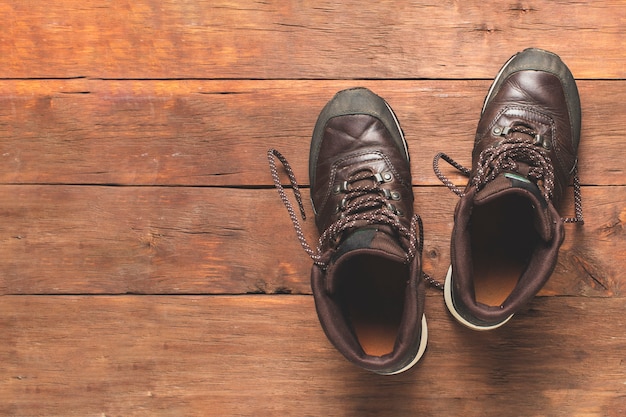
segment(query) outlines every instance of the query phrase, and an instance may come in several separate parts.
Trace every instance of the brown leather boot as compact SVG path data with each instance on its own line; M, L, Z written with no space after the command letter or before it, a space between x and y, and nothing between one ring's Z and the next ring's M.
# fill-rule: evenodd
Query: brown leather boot
M340 91L323 109L315 126L311 143L309 165L312 201L317 226L321 236L317 251L312 251L301 236L301 242L314 261L311 276L312 289L320 323L330 341L348 360L365 369L382 374L395 374L407 370L419 360L427 346L427 328L424 313L425 288L421 268L421 239L416 235L421 228L419 217L413 215L413 198L408 150L399 124L389 105L381 98L363 87ZM270 150L271 162L278 152Z
M460 166L444 154L435 156L435 173L461 197L455 211L455 221L451 241L451 266L446 279L444 294L447 308L459 322L475 330L489 330L503 325L540 290L553 272L564 236L563 222L583 222L577 168L577 152L580 136L581 112L578 92L573 75L556 54L537 49L527 49L511 58L500 71L486 97L475 137L471 171ZM470 176L465 191L459 190L442 175L438 167L438 158L443 158ZM576 218L563 220L557 210L558 204L573 176L574 180Z

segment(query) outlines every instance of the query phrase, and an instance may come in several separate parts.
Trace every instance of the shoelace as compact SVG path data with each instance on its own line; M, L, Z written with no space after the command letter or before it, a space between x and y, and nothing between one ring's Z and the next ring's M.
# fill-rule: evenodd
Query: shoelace
M518 161L529 165L528 177L538 183L542 184L541 190L546 201L551 200L554 188L554 174L553 167L547 151L542 145L542 137L533 130L523 126L513 126L513 127L501 129L500 133L505 137L498 146L485 149L479 156L477 171L471 183L479 190L503 172L518 172ZM447 162L469 178L471 170L463 166L444 153L438 153L433 160L433 170L442 183L460 197L464 197L464 192L453 184L441 171L439 167L439 160L442 159ZM572 170L573 178L573 185L575 217L561 218L564 223L584 223L580 183L577 166L576 164ZM511 135L516 132L521 133L529 139Z
M324 250L337 243L342 233L355 227L357 223L374 224L386 224L399 233L409 244L402 244L406 252L406 262L410 263L416 255L421 256L423 249L423 224L419 215L413 215L409 229L401 224L398 218L399 213L387 200L385 191L378 184L375 180L376 174L366 171L361 171L354 174L346 181L340 190L346 194L339 209L343 211L338 220L331 224L320 236L316 250L312 249L305 237L294 208L288 198L279 177L275 159L279 160L283 166L289 178L302 219L306 221L306 215L299 187L292 169L286 158L277 149L269 149L267 155L273 180L280 197L288 212L300 243L303 248L317 266L326 269L332 255L332 251ZM432 286L442 289L443 285L422 271L423 278ZM367 179L373 179L373 185L349 185Z

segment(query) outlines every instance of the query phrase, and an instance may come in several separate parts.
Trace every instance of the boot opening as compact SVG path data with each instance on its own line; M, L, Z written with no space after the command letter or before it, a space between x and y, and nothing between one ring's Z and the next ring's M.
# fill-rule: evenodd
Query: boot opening
M401 263L369 255L360 255L347 260L338 272L339 276L338 296L346 317L353 329L365 353L372 356L381 356L393 352L403 314L405 294L409 273L409 266Z
M510 294L516 286L520 277L526 269L535 247L541 239L535 229L533 220L534 212L531 202L521 195L511 194L482 205L474 207L471 220L471 242L473 266L473 278L476 301L489 306L500 306Z

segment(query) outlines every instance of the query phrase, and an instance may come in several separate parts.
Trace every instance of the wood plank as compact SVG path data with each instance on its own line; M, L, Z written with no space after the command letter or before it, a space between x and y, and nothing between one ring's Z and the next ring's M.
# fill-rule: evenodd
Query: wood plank
M236 294L252 292L310 294L309 275L311 261L299 245L287 214L274 189L261 190L190 187L19 186L0 186L0 294L114 294L127 293L168 294ZM583 193L586 222L584 226L567 225L567 235L555 273L544 290L545 295L623 296L626 285L626 242L624 238L626 218L626 187L584 187ZM415 187L415 209L423 218L425 225L424 269L440 280L444 277L449 264L449 242L456 196L444 187ZM313 244L317 236L313 220L304 222L304 232ZM562 209L565 214L573 213L571 201ZM303 196L308 202L308 189Z
M276 147L288 157L303 184L308 182L308 149L312 130L320 110L336 91L355 85L356 81L100 81L86 80L52 81L48 80L0 81L0 183L15 183L159 185L271 185L265 153L269 147ZM395 109L407 135L412 158L413 182L417 185L441 185L432 171L432 158L437 152L445 151L462 163L469 164L473 138L482 102L491 81L358 81L387 99ZM626 185L626 174L622 161L626 159L621 122L626 116L626 81L580 81L580 88L583 106L583 128L580 152L580 170L583 183L594 185ZM460 184L466 180L450 171L452 178Z
M265 2L194 0L167 2L144 0L111 2L102 0L94 1L62 0L51 7L45 2L3 2L0 9L4 24L0 26L0 67L7 78L61 78L83 76L101 78L322 78L329 79L368 78L490 78L510 55L529 46L543 47L561 54L578 78L625 78L626 59L623 27L626 11L621 0L608 0L589 2L536 0L530 3L493 3L486 7L483 1L401 1L388 6L352 0L341 2L312 0L295 2L271 1Z
M419 0L388 2L193 0L163 1L60 0L55 2L0 1L0 342L0 416L380 416L626 416L625 267L626 179L621 121L626 119L626 9L623 0L499 2ZM275 146L288 157L306 188L309 137L320 109L337 90L357 85L368 86L391 102L402 123L411 149L416 210L426 222L425 271L442 280L448 266L452 214L457 198L440 184L430 169L433 155L441 150L468 164L475 125L490 81L508 56L531 45L559 52L578 80L583 106L583 131L580 158L586 225L569 225L555 274L537 298L501 330L477 334L452 321L437 290L428 290L429 348L422 362L410 372L394 377L373 376L350 365L329 344L318 323L309 286L310 259L303 252L271 182L265 152ZM312 243L317 235L311 218L303 226ZM573 213L571 195L562 212ZM463 185L464 178L451 173L452 180Z
M329 344L318 324L311 296L277 296L199 297L122 296L118 297L69 296L56 297L4 296L0 305L0 330L4 336L0 349L0 415L92 416L136 416L159 415L212 416L274 416L297 415L370 416L388 415L399 416L430 415L501 416L514 409L516 415L585 416L622 416L626 410L626 357L624 299L537 298L528 309L498 331L480 334L464 329L449 317L441 300L428 299L429 347L422 361L412 371L389 378L364 372L345 361Z

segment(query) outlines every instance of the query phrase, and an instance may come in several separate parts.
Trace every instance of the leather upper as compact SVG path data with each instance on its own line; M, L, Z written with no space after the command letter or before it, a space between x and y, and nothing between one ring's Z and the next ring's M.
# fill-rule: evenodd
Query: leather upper
M520 124L532 129L541 136L541 146L548 150L548 154L554 166L555 182L553 201L559 201L571 178L571 174L577 162L576 158L579 129L573 128L568 108L567 99L561 81L556 75L542 71L527 70L514 73L503 82L495 95L487 104L477 128L472 159L474 169L482 151L491 146L497 145L502 138L498 129Z
M336 190L358 172L369 171L373 174L380 174L380 188L388 191L388 201L402 214L398 217L408 228L413 212L413 196L411 188L410 164L392 138L390 133L379 119L364 114L338 116L331 118L324 128L322 141L315 165L315 178L311 179L312 187L311 194L316 213L316 223L321 233L340 217L342 211L338 211L345 194Z

